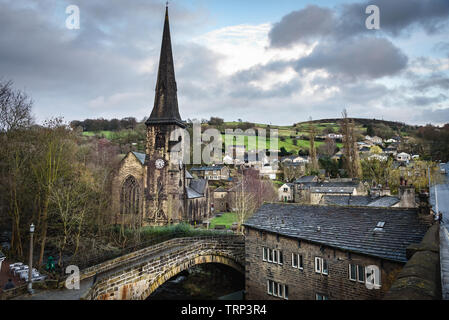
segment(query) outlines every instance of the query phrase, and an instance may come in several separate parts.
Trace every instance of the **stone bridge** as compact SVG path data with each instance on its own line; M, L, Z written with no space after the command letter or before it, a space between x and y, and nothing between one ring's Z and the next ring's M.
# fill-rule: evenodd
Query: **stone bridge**
M218 235L220 236L181 238L173 239L126 255L103 263L84 270L81 275L81 282L91 281L92 276L97 275L97 280L93 286L89 285L82 297L87 300L144 300L149 296L162 284L177 274L195 265L207 263L219 263L224 264L244 273L244 236L232 235Z

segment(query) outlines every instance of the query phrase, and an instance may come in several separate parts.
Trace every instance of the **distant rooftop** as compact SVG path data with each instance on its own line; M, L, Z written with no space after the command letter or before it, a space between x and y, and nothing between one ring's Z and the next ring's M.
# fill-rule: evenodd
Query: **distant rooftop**
M272 204L264 204L244 225L251 228L279 234L285 236L304 240L319 244L399 262L406 262L406 248L413 243L420 243L430 224L419 217L416 209L324 206L309 206L303 205L274 203ZM379 222L385 222L381 232L374 231Z

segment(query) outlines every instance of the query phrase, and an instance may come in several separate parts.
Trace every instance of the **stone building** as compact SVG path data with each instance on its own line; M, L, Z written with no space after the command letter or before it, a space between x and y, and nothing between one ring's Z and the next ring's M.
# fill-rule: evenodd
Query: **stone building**
M297 181L295 183L294 202L306 204L319 204L324 196L352 196L367 195L367 191L362 182L358 180L338 181Z
M280 299L305 300L381 299L385 294L407 261L406 249L410 244L420 243L432 221L432 216L429 210L356 207L331 207L290 204L265 204L245 223L246 285L246 298L250 300Z
M200 222L210 216L210 200L207 181L203 179L194 179L188 172L183 164L182 152L183 132L185 125L180 116L178 107L177 92L170 34L168 9L166 9L165 19L155 96L154 106L151 114L146 122L147 130L146 153L142 154L133 152L128 153L122 161L114 180L113 187L113 207L116 224L163 225L182 222Z

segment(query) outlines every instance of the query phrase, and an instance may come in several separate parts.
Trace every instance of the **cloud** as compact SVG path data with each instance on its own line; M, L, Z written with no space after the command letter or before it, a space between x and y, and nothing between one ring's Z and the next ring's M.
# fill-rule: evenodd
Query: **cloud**
M395 47L389 40L380 38L370 38L364 37L362 38L352 39L337 43L332 41L328 41L324 43L320 43L309 56L298 60L296 67L298 70L307 69L325 69L333 74L340 75L353 79L363 78L370 79L379 78L395 74L406 67L408 59L399 48Z
M333 9L310 5L303 9L286 14L279 22L274 24L269 33L270 43L272 48L288 47L296 43L307 43L312 40L324 38L338 40L352 38L359 35L380 34L394 36L406 35L415 27L423 29L428 34L443 33L447 31L449 14L449 2L445 0L374 0L340 5ZM365 22L368 17L364 10L370 5L377 5L380 10L380 32L366 29Z
M309 5L304 9L292 12L283 17L280 22L274 24L269 33L270 43L271 47L288 47L297 42L304 42L308 43L311 40L325 36L331 33L337 23L334 15L331 9L319 7L315 5Z

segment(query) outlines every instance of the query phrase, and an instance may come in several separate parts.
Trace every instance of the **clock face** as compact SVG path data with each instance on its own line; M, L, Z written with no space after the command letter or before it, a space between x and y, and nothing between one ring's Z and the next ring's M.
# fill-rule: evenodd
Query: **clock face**
M158 159L155 161L155 165L157 169L161 169L164 168L165 164L165 161L162 159Z

